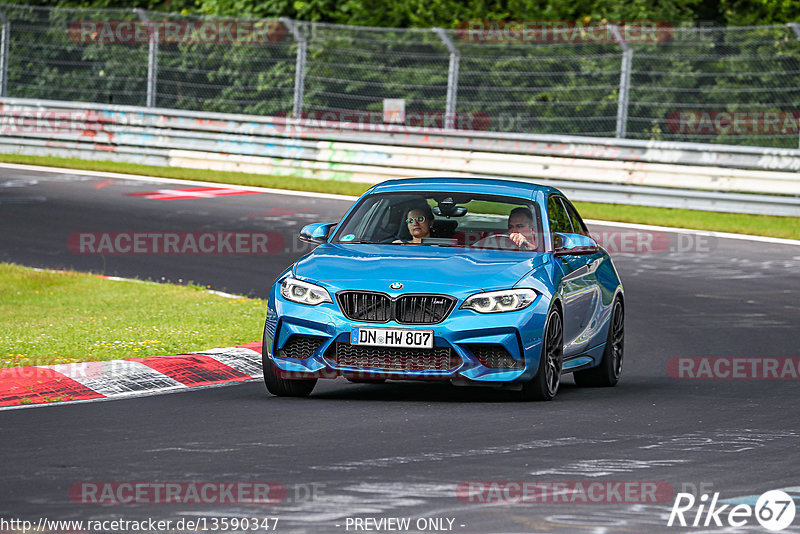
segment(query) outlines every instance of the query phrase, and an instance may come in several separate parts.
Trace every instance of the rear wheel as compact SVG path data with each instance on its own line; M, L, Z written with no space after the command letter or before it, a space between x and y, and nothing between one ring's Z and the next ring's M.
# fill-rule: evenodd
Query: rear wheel
M524 384L519 397L523 400L535 400L548 401L553 399L557 393L561 380L563 357L563 332L561 314L555 305L548 315L544 330L542 345L542 352L536 376L530 381Z
M276 367L273 361L268 355L268 345L266 333L266 323L265 330L262 342L262 360L263 374L266 387L269 392L275 396L292 397L308 397L316 385L317 379L285 379L278 376Z
M583 387L610 387L616 385L621 373L624 349L624 309L621 299L617 298L614 302L609 323L609 331L602 361L597 367L573 373L576 385Z

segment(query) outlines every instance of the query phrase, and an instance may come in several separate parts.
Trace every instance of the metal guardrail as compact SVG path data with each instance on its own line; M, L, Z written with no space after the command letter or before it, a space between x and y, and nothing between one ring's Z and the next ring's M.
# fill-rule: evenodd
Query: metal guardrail
M576 200L747 213L800 216L800 150L596 138L472 132L374 124L332 123L284 118L197 112L69 102L0 98L0 152L111 160L146 164L374 183L390 177L431 175L513 177L555 185Z

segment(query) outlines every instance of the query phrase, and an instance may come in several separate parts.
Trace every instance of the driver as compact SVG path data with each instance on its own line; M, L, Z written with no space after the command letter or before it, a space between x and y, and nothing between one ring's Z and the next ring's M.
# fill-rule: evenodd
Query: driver
M431 237L431 233L434 225L434 218L431 208L426 204L407 210L404 222L407 226L411 239L405 243L421 244L423 238ZM394 243L402 243L405 241L395 239Z
M524 207L517 207L510 212L508 220L508 230L510 239L521 249L536 250L537 246L536 235L533 228L533 217L529 209Z

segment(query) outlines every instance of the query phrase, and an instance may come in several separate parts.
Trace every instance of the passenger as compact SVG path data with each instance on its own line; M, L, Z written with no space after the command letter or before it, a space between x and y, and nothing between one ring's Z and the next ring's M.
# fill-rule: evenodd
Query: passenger
M431 233L434 223L434 218L431 208L426 204L421 206L413 208L407 212L404 220L412 240L404 242L411 243L421 244L423 238L431 237ZM403 241L394 241L398 243Z
M517 207L510 212L508 220L508 230L510 238L520 249L537 250L537 241L533 226L533 217L529 209L524 207Z

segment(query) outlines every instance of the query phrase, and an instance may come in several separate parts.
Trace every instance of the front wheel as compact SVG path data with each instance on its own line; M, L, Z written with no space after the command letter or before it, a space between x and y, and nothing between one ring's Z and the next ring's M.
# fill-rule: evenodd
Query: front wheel
M616 385L621 373L624 349L624 309L621 299L617 298L614 302L609 323L609 330L602 361L597 367L573 373L576 385L583 387L611 387Z
M549 313L545 325L542 343L542 352L536 376L530 381L524 384L520 393L521 400L535 400L548 401L553 399L557 393L561 380L563 357L563 325L561 315L556 306Z
M265 326L265 333L262 343L262 359L263 375L266 387L269 392L275 396L288 397L308 397L316 385L317 379L285 379L278 376L276 366L268 354L268 346L266 334L266 324Z

